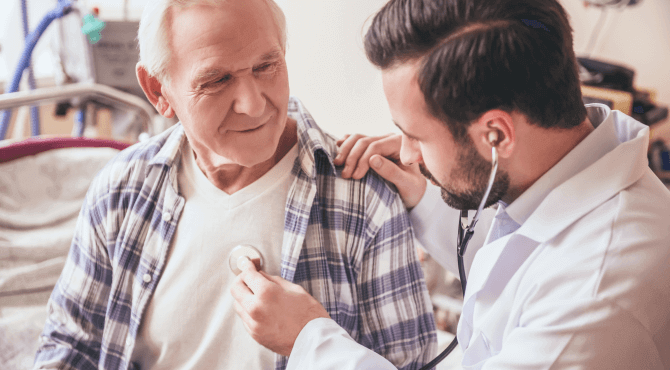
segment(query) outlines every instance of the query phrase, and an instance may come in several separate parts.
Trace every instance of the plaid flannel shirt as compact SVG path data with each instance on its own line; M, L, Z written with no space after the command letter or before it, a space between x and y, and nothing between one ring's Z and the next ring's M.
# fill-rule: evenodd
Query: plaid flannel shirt
M281 277L300 285L321 302L331 317L361 344L377 352L402 369L417 369L432 359L437 347L432 309L415 249L409 220L400 198L392 187L372 172L360 180L343 180L331 160L337 150L334 139L321 131L298 100L291 97L288 114L298 121L299 153L292 170L293 180L287 199L282 255ZM167 253L185 202L179 195L177 180L180 148L185 138L183 127L179 124L159 135L124 150L105 167L92 183L79 216L68 260L48 303L48 316L36 357L35 368L82 369L125 369L134 367L130 360L143 313L164 270ZM276 355L276 369L285 369L287 358Z

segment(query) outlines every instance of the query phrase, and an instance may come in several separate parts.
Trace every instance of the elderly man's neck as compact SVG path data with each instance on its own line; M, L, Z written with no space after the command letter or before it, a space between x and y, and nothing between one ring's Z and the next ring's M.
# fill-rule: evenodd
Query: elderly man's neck
M273 168L293 147L297 142L297 129L295 120L289 118L286 123L286 126L280 139L275 152L271 158L254 166L248 167L236 164L215 165L209 159L197 155L197 150L194 150L197 165L211 183L223 191L228 194L232 194L242 189L251 184L260 178Z

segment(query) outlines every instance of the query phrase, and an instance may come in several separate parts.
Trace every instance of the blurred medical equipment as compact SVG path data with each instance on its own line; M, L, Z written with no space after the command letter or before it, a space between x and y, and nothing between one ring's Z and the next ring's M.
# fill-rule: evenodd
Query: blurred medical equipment
M21 4L24 21L24 33L27 34L24 49L20 57L18 65L14 74L5 92L11 93L18 91L20 81L23 75L24 70L30 67L32 53L38 41L48 26L56 19L60 18L69 13L72 9L72 2L69 0L59 0L57 6L52 10L47 13L33 32L28 35L27 28L26 2L22 0ZM11 117L11 111L3 111L0 120L0 140L4 139ZM33 125L32 129L33 135L39 135L38 121L33 120Z
M258 249L250 245L238 245L230 252L229 257L229 266L231 270L235 275L239 275L242 271L241 267L241 263L246 260L251 261L255 265L257 270L261 271L264 264L262 255Z
M635 72L625 66L608 63L588 58L579 57L578 61L580 65L580 79L583 84L582 91L584 103L603 103L614 109L619 110L624 113L647 125L652 125L668 117L668 108L654 104L648 92L635 89L633 83Z
M55 71L55 83L62 88L63 95L60 99L50 97L58 92L50 88L38 94L41 99L48 94L50 98L42 101L57 102L55 116L63 116L72 108L77 109L73 136L84 136L83 127L88 127L93 132L87 132L86 136L96 136L95 114L100 110L107 110L111 113L113 138L133 142L160 132L176 122L159 116L145 98L135 76L135 65L138 59L136 39L138 21L111 21L103 22L96 18L97 10L87 10L75 0L58 0L56 8L48 13L33 32L28 37L11 82L7 85L6 92L11 93L17 91L23 72L29 65L31 54L38 40L48 26L54 21L55 41L55 57L57 64ZM11 118L11 110L5 110L0 121L0 140L5 139ZM34 119L31 122L31 134L36 137L41 132L39 122ZM132 109L126 104L120 109L118 105L109 102L132 101ZM72 96L74 91L68 88L76 84L78 93ZM16 126L13 132L21 132L20 127ZM15 0L25 5L26 0ZM8 108L3 105L1 109Z
M460 219L458 225L457 256L460 281L463 295L465 295L467 280L463 258L470 240L474 234L474 229L479 219L479 217L485 205L493 185L498 166L498 154L495 145L498 139L496 132L491 132L488 138L492 145L492 167L486 190L475 214L468 225L468 210L461 210ZM453 341L434 359L419 370L428 370L433 368L451 353L455 349L458 344L457 337L454 337Z
M87 190L96 174L121 150L136 142L161 132L174 122L163 118L144 98L136 82L132 85L137 54L134 38L137 31L136 22L107 22L103 24L74 1L52 1L56 5L27 37L15 72L6 86L7 93L0 95L0 110L4 110L0 124L0 139L4 139L9 127L12 109L24 112L25 107L56 103L56 116L76 108L75 120L69 137L39 137L51 128L43 112L42 123L34 119L30 123L32 138L23 139L24 120L18 117L13 124L14 139L0 140L0 369L23 369L31 367L38 344L37 340L46 320L46 303L63 268L73 237L77 218ZM30 65L31 53L50 23L55 36L57 66L54 86L17 91L24 71ZM105 132L102 118L112 116L111 133ZM4 57L10 56L3 50Z

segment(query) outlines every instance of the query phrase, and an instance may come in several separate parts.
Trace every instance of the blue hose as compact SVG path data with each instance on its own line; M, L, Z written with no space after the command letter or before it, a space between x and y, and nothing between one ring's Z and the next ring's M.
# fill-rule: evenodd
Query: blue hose
M76 112L74 122L74 128L73 132L75 137L83 137L84 135L85 124L86 110L86 106L85 104Z
M32 53L40 37L53 20L60 18L69 13L72 9L72 0L59 0L58 4L55 9L48 12L40 22L37 27L26 39L26 45L19 61L18 66L6 91L8 93L12 93L17 91L24 70L29 66ZM4 110L0 122L0 140L4 140L9 124L11 117L11 110Z
M39 110L37 106L30 106L31 118L31 130L32 136L38 136L40 133L40 129ZM23 28L24 38L27 38L29 33L29 27L27 5L27 0L21 0L21 8L22 12ZM35 90L36 86L35 80L34 73L31 60L29 60L29 64L27 68L28 76L28 83L30 90Z

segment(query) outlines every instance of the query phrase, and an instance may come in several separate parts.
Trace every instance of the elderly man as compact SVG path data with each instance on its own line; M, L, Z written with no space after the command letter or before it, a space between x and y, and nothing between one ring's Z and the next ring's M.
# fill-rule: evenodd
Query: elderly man
M289 95L285 54L285 22L281 10L270 0L185 1L154 0L146 8L139 28L140 60L136 74L148 98L164 117L178 116L181 122L154 138L123 151L95 178L81 212L69 259L48 305L49 314L36 358L36 368L101 369L264 369L285 367L287 350L276 356L253 340L236 314L230 287L236 277L228 266L230 250L241 244L256 246L264 256L264 271L300 285L325 307L318 315L332 318L356 340L404 369L417 369L434 355L436 342L432 312L415 249L407 215L399 195L374 173L360 180L342 179L333 164L336 141L319 129L301 103ZM291 304L300 307L304 299L297 293Z

